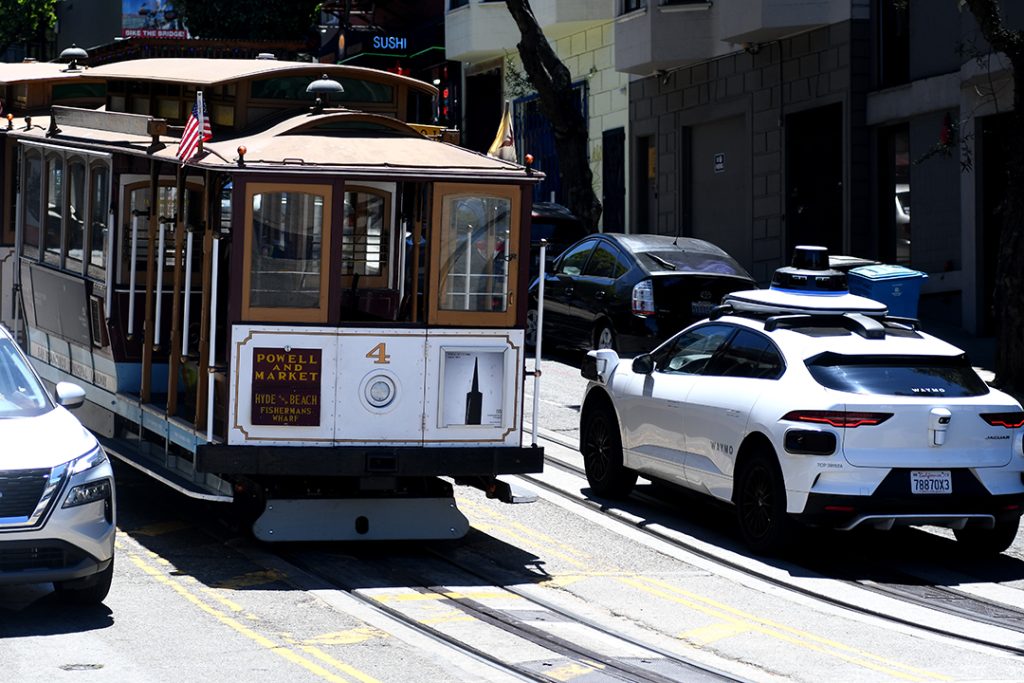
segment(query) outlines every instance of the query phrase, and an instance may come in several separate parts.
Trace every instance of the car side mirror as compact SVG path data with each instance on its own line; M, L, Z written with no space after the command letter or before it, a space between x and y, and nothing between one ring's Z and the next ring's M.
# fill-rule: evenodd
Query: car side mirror
M652 373L654 369L654 361L651 354L643 354L634 358L632 365L632 371L637 374L647 375Z
M56 399L58 404L66 408L71 409L78 408L84 403L85 395L85 390L79 385L69 382L57 382L55 389Z

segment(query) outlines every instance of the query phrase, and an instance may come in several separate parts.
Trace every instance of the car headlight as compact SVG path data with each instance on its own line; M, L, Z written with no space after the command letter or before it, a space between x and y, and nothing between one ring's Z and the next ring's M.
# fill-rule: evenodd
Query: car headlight
M62 507L67 508L83 505L96 501L105 500L109 501L111 497L111 481L107 478L76 486L70 490Z
M70 475L75 475L86 471L107 462L108 459L101 447L97 445L95 449L71 461L68 471Z

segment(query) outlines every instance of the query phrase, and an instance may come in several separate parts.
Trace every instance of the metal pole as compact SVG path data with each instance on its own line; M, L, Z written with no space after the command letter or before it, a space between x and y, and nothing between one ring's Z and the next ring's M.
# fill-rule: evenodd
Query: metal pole
M130 254L129 288L128 313L128 338L133 337L134 330L136 279L136 271L138 244L138 224L141 214L136 211L132 211L132 226Z
M165 263L165 228L164 217L160 218L158 237L156 282L155 301L154 342L155 348L159 348L161 344L161 331L163 280L163 274Z
M217 297L218 293L217 283L218 279L218 255L220 238L218 234L214 234L212 242L212 261L210 310L209 327L209 356L208 367L209 379L207 389L207 441L213 443L214 398L215 390L215 366Z
M181 357L186 358L189 352L189 326L192 271L193 247L193 231L189 225L186 235L185 279L184 284L183 317L183 323L182 344Z
M547 240L542 239L540 243L540 267L538 285L538 302L536 326L535 351L532 426L532 446L537 446L538 420L540 393L541 361L542 353L542 337L546 268L546 256Z

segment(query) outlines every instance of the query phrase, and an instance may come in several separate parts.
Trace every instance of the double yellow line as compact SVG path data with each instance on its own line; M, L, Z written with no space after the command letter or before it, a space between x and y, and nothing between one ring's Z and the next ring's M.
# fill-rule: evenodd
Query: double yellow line
M172 566L167 560L144 548L121 531L116 542L119 556L126 558L154 581L169 588L197 608L236 632L283 659L333 683L379 683L377 679L333 657L313 643L337 644L353 642L384 634L374 629L359 629L363 637L328 634L310 641L274 640L258 632L244 622L258 619L255 615L247 614L241 605L218 594L216 590L201 585L193 577L186 575L172 575L167 569ZM286 579L276 572L274 577L266 576L264 581Z
M678 634L678 638L697 648L720 639L746 633L757 633L805 649L896 678L911 681L953 681L953 677L892 660L825 637L757 616L729 605L686 590L659 579L616 568L594 572L592 568L601 560L559 539L505 517L492 508L460 498L459 507L468 516L473 527L483 531L494 529L524 548L541 545L545 556L558 558L567 564L579 568L581 572L550 577L555 584L562 585L597 576L609 578L659 599L675 603L718 620L711 625Z

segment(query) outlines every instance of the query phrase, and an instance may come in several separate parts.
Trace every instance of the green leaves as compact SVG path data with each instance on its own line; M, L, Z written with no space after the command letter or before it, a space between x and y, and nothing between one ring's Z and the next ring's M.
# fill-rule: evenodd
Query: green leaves
M268 40L306 40L318 14L319 0L277 0L271 3L264 0L175 0L174 5L181 15L192 37L215 39Z
M58 0L0 0L0 53L13 44L40 39L46 30L54 26L56 19L55 8Z

